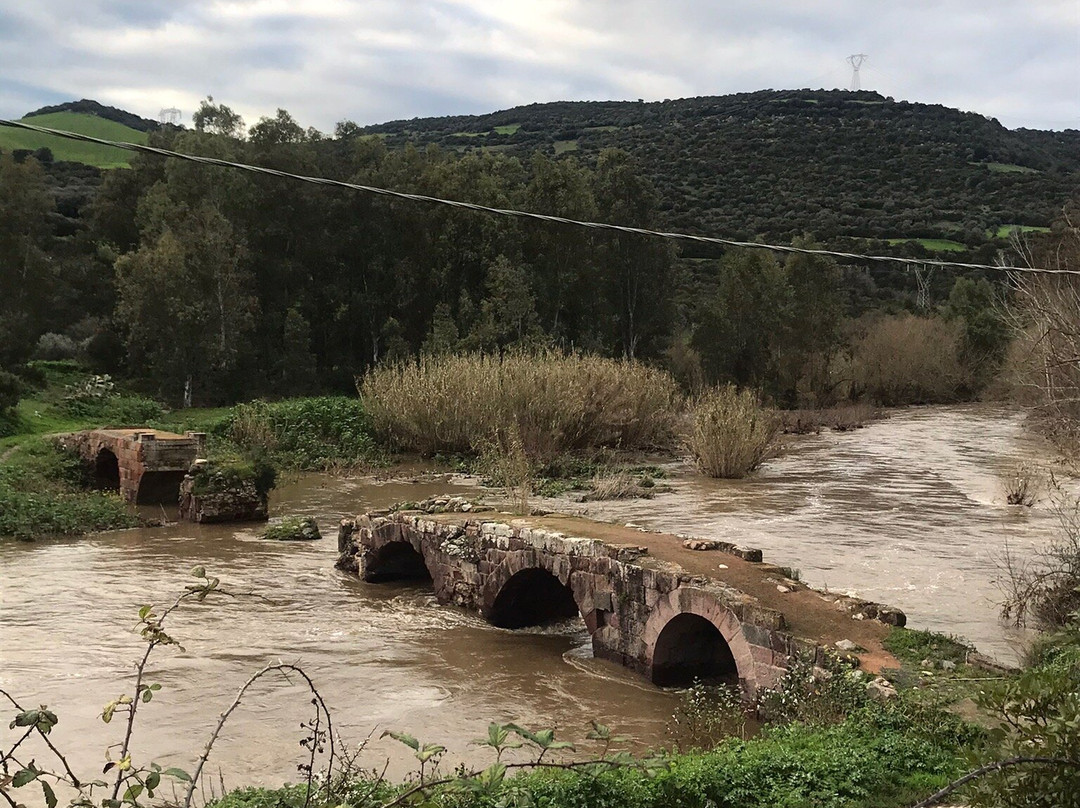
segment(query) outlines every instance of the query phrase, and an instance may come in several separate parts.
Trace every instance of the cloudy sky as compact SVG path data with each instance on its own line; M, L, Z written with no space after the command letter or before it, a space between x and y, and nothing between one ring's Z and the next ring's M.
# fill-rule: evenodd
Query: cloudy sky
M85 97L155 118L162 107L180 107L187 122L200 99L209 94L240 112L250 124L285 107L303 124L329 130L342 118L365 124L409 117L486 112L540 100L661 99L777 88L847 87L851 80L848 54L867 53L861 86L901 99L943 104L995 117L1008 127L1080 128L1080 0L112 0L0 0L0 115L13 118L39 106Z

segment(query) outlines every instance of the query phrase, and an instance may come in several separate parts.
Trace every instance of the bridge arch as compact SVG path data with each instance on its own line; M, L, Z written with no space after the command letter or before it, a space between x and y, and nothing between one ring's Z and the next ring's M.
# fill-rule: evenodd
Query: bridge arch
M94 457L92 472L94 489L120 491L121 487L121 480L119 462L116 454L109 448L101 446Z
M659 600L646 624L642 639L645 645L646 671L653 683L664 686L685 686L691 684L694 678L740 684L750 695L757 691L758 684L753 654L737 617L708 592L695 588L679 587Z
M526 567L508 576L504 583L500 586L484 612L488 622L498 627L513 629L539 625L566 620L579 616L581 612L570 587L564 583L553 573L542 567Z
M363 573L364 580L370 582L383 582L399 580L432 581L433 577L423 554L413 546L411 542L404 540L388 541L367 553L364 560Z

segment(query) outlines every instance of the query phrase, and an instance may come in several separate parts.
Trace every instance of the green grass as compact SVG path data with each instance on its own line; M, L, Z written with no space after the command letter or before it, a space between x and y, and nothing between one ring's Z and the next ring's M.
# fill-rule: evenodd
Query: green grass
M611 125L603 126L586 127L585 130L587 132L604 132L619 131L621 127Z
M475 138L486 137L491 133L487 132L456 132L451 134L452 137L460 137Z
M9 451L4 450L5 458L0 467L0 539L9 538L28 540L52 536L65 536L134 526L139 522L118 494L86 490L85 468L80 458L59 448L48 437L24 437L21 443Z
M902 662L918 664L925 659L934 662L949 661L959 664L964 663L971 646L958 638L928 631L894 627L883 643L884 647Z
M893 245L912 242L917 243L927 249L932 251L949 252L959 252L968 249L964 244L947 239L911 238L891 238L886 241Z
M6 127L0 127L0 150L7 151L48 147L52 152L55 160L77 162L104 168L129 167L132 153L119 149ZM146 144L149 134L96 116L70 112L60 112L21 119L26 123L43 127L75 132L111 140Z
M485 794L480 788L434 788L424 804L479 808L494 805L574 806L578 808L666 808L670 806L725 806L739 808L900 808L924 799L961 772L965 763L961 756L972 745L972 734L953 717L925 712L907 716L900 708L869 708L834 726L814 727L798 724L768 729L749 741L729 738L711 750L668 755L648 771L635 764L588 772L543 770L508 776ZM313 795L313 808L341 803L363 808L384 804L413 782L398 784L375 779L355 781L346 793L334 794L328 802L324 794ZM215 804L218 808L298 808L306 803L304 789L296 786L275 790L247 788L230 793Z
M521 128L521 124L517 123L512 124L493 127L495 132L500 135L511 135L517 132Z
M578 150L579 146L577 138L572 140L563 140L555 141L554 146L554 150L556 155L568 152Z
M1031 232L1040 233L1046 233L1050 232L1050 228L1046 227L1011 224L1002 224L995 230L988 231L989 235L994 238L1001 239L1008 238L1012 232L1017 230L1023 233Z

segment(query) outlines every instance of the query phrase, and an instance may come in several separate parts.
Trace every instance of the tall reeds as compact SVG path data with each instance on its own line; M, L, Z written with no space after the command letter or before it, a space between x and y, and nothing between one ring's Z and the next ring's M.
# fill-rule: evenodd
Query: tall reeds
M512 429L531 461L545 464L563 455L587 455L601 448L650 449L669 445L682 401L678 386L670 374L635 361L543 352L497 356L478 354L427 356L415 361L374 369L359 381L359 390L376 430L402 450L428 455L439 453L475 453L500 432Z
M706 391L694 404L688 446L701 471L710 476L720 478L741 478L758 467L762 461L770 457L781 424L775 413L762 407L756 394L749 390L740 390L730 385Z

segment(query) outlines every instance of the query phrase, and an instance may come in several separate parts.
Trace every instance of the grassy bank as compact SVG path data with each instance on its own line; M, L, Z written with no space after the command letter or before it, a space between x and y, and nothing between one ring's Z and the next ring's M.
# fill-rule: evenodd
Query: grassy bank
M667 808L671 806L724 806L731 808L772 808L776 806L828 808L898 808L910 805L939 789L964 770L960 754L972 746L974 735L958 721L943 714L928 722L926 713L874 706L857 711L840 723L829 726L792 725L768 728L752 740L729 738L708 751L664 753L647 761L618 756L616 765L588 767L583 770L543 768L517 774L494 767L469 784L461 781L431 787L409 804L483 808L500 805L527 805L539 808L609 808ZM417 784L415 780L394 784L376 782L374 778L354 777L327 801L324 794L312 795L312 808L339 804L365 808L388 805ZM306 786L277 789L240 789L217 801L218 808L300 808L306 804Z
M33 362L25 373L23 396L14 410L6 414L4 436L0 438L0 537L27 539L72 535L138 525L134 512L114 493L89 490L90 480L82 460L58 447L49 436L94 428L145 426L172 432L199 431L208 433L209 458L230 468L262 470L251 475L265 479L267 465L286 470L334 470L368 467L381 461L366 412L357 399L334 397L293 399L277 402L254 402L229 408L211 408L170 411L158 403L123 388L108 377L93 375L72 361Z
M139 522L117 494L87 490L86 469L78 458L62 450L45 437L28 435L23 441L3 451L3 460L0 464L0 538L6 537L27 540L46 536L69 535L134 526Z

